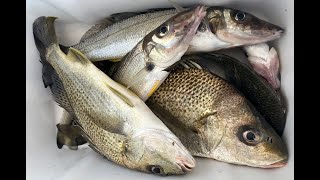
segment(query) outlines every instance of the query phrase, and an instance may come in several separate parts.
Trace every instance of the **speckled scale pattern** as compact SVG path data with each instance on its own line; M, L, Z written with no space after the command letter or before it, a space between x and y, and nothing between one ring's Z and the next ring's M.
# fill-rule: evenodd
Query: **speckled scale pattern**
M149 99L149 103L155 103L172 113L173 117L174 116L185 122L180 122L189 127L195 125L194 122L207 115L214 112L215 104L219 103L223 98L229 94L233 94L235 89L225 81L219 77L210 73L210 72L198 69L192 68L183 70L179 69L173 71L159 88ZM205 86L203 85L205 82Z
M94 123L91 121L84 121L82 126L87 128L85 128L85 130L89 136L94 137L96 138L92 139L91 138L92 144L93 144L97 147L99 147L99 152L105 156L106 158L119 164L123 165L125 164L124 162L123 155L122 153L124 149L124 145L126 138L122 135L111 133L102 129Z
M126 137L122 135L109 132L105 129L113 129L118 126L117 121L119 119L125 120L125 115L130 114L130 108L121 107L121 102L117 102L117 101L111 92L103 92L106 91L111 91L107 88L103 88L104 84L101 83L104 81L93 81L91 77L95 77L99 79L98 74L95 74L98 76L92 76L92 70L90 66L95 66L92 64L88 64L84 65L79 62L73 62L70 60L61 60L61 52L55 52L50 55L50 59L55 59L59 58L58 60L52 61L52 65L56 70L63 83L74 112L77 117L78 122L83 129L87 137L99 150L104 156L113 161L122 165L125 165L123 161L123 154L122 154ZM68 64L72 63L72 65ZM88 75L81 75L86 74Z

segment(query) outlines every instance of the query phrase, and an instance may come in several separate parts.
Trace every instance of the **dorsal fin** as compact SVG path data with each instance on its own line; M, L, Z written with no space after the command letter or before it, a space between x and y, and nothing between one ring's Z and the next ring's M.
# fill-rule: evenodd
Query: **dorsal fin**
M85 40L89 38L91 36L106 28L114 23L118 22L122 20L127 19L134 16L140 14L136 12L125 12L123 13L119 13L113 14L103 19L99 22L90 28L81 38L80 42Z
M168 10L173 8L155 8L153 9L149 9L144 11L136 12L125 12L112 14L109 16L103 19L89 29L82 37L80 41L80 42L85 40L91 36L113 24L121 21L138 15L143 14L154 12Z
M92 62L82 53L78 50L74 48L70 47L69 50L68 55L67 53L67 58L71 60L78 61L85 64L90 63Z

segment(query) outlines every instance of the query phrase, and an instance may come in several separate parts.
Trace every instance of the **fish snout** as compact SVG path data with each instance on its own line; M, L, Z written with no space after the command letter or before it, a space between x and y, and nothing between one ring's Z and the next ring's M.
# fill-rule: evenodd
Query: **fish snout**
M268 165L263 168L278 168L282 167L286 165L288 161L288 157L287 159L285 159L281 161Z
M191 155L191 159L190 157L184 158L180 156L179 155L176 159L176 163L179 165L183 172L188 172L192 170L195 166L196 164L195 160Z
M266 31L270 33L274 36L279 36L279 37L284 33L284 29L276 25L268 23L266 23L264 27L265 31Z
M176 17L175 20L175 28L177 31L186 30L190 29L192 26L193 25L199 21L205 16L206 12L206 7L202 5L200 5L185 12L179 16Z

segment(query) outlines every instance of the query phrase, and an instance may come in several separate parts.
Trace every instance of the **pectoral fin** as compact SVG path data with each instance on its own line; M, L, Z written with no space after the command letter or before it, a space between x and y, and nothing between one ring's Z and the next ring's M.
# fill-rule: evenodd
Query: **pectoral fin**
M150 74L153 69L153 68L151 69L147 67L149 66L146 66L142 69L135 75L127 86L127 90L128 89L134 85L145 79L146 79L146 77Z
M77 150L79 145L82 145L86 143L86 141L83 137L82 134L82 130L77 126L75 126L71 124L57 124L57 130L58 128L57 137L57 145L60 150L64 144L65 145L70 148L69 149L73 150Z

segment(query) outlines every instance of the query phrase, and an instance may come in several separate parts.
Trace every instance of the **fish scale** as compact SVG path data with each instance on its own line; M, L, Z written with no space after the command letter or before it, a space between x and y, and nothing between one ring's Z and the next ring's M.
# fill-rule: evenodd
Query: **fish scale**
M121 135L110 133L104 130L104 126L97 126L96 121L100 124L105 124L100 119L99 114L101 115L103 113L96 112L95 114L92 112L87 112L93 109L97 110L102 109L97 107L97 101L95 101L96 98L101 99L111 99L113 98L104 93L96 91L92 92L90 87L94 86L92 81L86 76L82 76L83 70L81 73L77 72L81 69L77 65L77 63L70 66L64 64L64 63L69 64L72 62L60 60L62 61L51 61L52 65L60 76L64 84L65 89L68 95L69 101L73 104L78 104L77 106L73 106L74 110L78 119L80 125L84 130L92 143L100 148L99 152L113 161L117 163L124 164L121 153L123 150L119 144L124 143L125 138ZM58 58L61 56L61 52L51 54L48 58ZM96 115L99 118L90 117ZM105 118L109 118L116 118L111 116ZM103 109L105 112L109 108ZM106 101L103 103L107 103L111 101ZM111 103L109 107L113 107ZM109 115L112 115L111 110ZM81 97L85 95L86 98ZM82 92L81 94L77 92ZM91 121L94 119L95 121ZM91 67L95 68L94 66Z
M202 117L207 113L213 112L213 108L215 103L219 102L221 97L227 96L234 91L232 87L224 81L217 77L213 79L211 73L204 73L203 71L196 69L190 69L186 70L178 70L170 73L168 77L155 93L150 97L148 101L159 105L168 111L172 112L173 116L178 117L184 120L183 122L178 122L187 126L194 126L193 122L195 122ZM207 86L203 86L203 84L207 84Z
M33 24L33 30L35 42L43 64L43 75L44 83L59 90L52 91L54 98L59 102L61 107L66 108L71 118L75 120L75 124L78 125L80 133L89 143L90 147L110 160L128 168L159 175L178 174L184 174L195 166L195 161L188 150L184 147L180 141L145 104L140 98L131 91L114 81L100 70L83 54L74 48L70 48L67 55L62 52L57 42L54 26L55 17L38 17ZM66 139L68 144L74 149L80 139L71 139L77 137L71 136L65 138L61 137L57 139L58 148ZM156 166L158 171L153 171ZM74 126L69 124L63 126Z
M125 165L125 163L123 160L123 154L120 152L124 152L124 148L126 140L125 136L109 132L104 130L91 121L82 121L81 123L81 127L84 127L84 131L86 132L88 137L93 137L95 138L90 139L90 143L94 145L93 148L101 154L106 157L110 160L115 162L119 164ZM98 150L94 147L99 147L100 150Z
M178 11L174 9L160 9L154 10L148 10L141 12L126 12L113 14L101 21L101 23L97 24L84 35L79 44L72 46L84 53L92 61L97 61L108 60L117 61L130 51L140 40L150 32L163 23L171 17L177 14ZM256 43L264 42L279 38L280 35L283 30L279 27L264 21L248 13L245 13L248 20L240 21L235 21L234 17L239 10L215 6L207 8L207 18L203 22L194 38L191 42L187 54L202 52L208 52L239 46L247 45L253 43L252 40ZM244 24L247 29L242 29Z
M266 80L261 77L248 66L234 58L224 55L223 54L211 54L203 54L195 56L186 56L183 58L193 60L200 64L207 64L205 62L207 59L211 66L210 70L211 72L221 74L217 72L220 69L225 79L239 89L251 102L259 112L263 115L266 120L275 130L280 136L283 134L285 126L286 120L286 113L285 111L286 107L285 102L282 95L273 88ZM210 66L205 65L206 67Z
M200 69L190 65L190 67L180 65L172 70L167 78L158 89L146 102L150 109L166 124L168 128L178 136L181 141L194 156L206 157L225 162L263 168L272 167L282 167L287 161L288 153L285 145L277 133L271 127L249 101L243 95L240 91L223 79L204 68ZM257 142L252 143L247 134L252 132ZM181 58L185 60L198 59L197 56L188 56ZM268 141L272 138L272 142Z
M92 61L105 60L105 56L108 56L109 59L113 59L120 58L125 55L128 51L128 49L132 49L144 36L170 18L178 12L175 10L167 10L165 11L143 14L124 20L118 23L113 24L109 26L105 29L86 39L73 47L79 50L85 54ZM127 35L130 34L130 36Z

